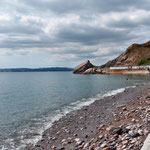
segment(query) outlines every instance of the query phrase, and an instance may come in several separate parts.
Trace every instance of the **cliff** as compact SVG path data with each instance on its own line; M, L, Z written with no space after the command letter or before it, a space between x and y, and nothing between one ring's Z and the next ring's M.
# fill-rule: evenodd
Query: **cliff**
M101 68L113 67L122 66L127 66L131 65L135 66L148 65L150 64L150 41L147 42L143 44L133 44L126 49L126 51L116 58L107 62L107 63L101 66Z

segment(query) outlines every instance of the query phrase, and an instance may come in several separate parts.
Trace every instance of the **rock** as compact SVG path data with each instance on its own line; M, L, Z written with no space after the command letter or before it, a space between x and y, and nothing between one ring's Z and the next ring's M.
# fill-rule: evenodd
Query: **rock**
M132 138L135 138L141 135L137 132L136 132L132 134L131 135Z
M81 145L84 141L78 141L77 140L76 145Z
M66 146L68 143L69 142L64 142L63 141L62 146Z
M81 139L78 138L74 139L76 142L79 142L80 140Z
M147 129L144 129L144 135L147 135L149 132Z
M143 130L139 129L138 132L142 137L143 133L144 135Z
M90 68L88 69L84 72L82 73L87 74L95 74L96 72L96 68Z
M85 72L87 69L95 67L89 62L91 61L88 60L79 65L74 68L74 72L73 73L79 74Z
M127 128L121 127L116 127L118 128L112 127L109 132L111 135L116 135L114 134L122 135L123 133L127 133L129 130Z
M150 96L147 96L146 99L150 99Z
M87 143L84 145L84 149L87 149L89 147L89 143Z
M57 139L58 138L54 137L52 139L53 141Z
M79 145L78 147L79 149L83 149L83 145Z
M116 107L118 108L125 107L127 105L123 104L118 106Z
M95 150L100 150L100 147L96 147L96 148L93 149Z
M74 134L74 136L79 136L76 134Z
M123 111L126 111L127 110L126 107L123 107Z
M94 150L94 146L92 144L89 148L89 150Z
M103 127L104 128L105 125L103 124L102 123L99 127L100 131Z
M54 150L55 148L56 150L56 146L54 144L51 148Z
M100 134L99 139L101 139L105 136L101 135Z
M107 143L105 142L100 145L101 148L105 148L107 145Z
M103 148L102 150L113 150L109 147L105 147L107 148Z
M121 143L124 145L128 144L128 140L126 140Z
M61 142L64 143L62 142L66 142L66 139L63 139Z
M62 132L59 131L55 134L58 135Z
M79 74L97 74L95 73L99 74L104 72L99 68L101 67L95 66L93 64L92 65L88 59L87 61L86 61L79 65L74 68L74 72L72 73Z
M126 145L123 145L122 148L124 150L126 147Z

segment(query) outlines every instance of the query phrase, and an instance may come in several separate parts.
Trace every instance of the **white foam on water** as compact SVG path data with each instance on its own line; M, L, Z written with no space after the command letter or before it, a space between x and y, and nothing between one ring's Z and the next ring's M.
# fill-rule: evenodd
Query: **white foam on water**
M132 86L130 87L122 88L110 91L104 94L98 94L94 97L85 99L85 98L82 99L73 103L65 107L61 110L58 110L54 111L53 116L45 117L44 120L46 120L43 124L43 118L39 119L37 119L39 124L41 124L42 121L42 129L41 126L38 128L37 127L32 131L35 132L35 130L38 135L37 136L33 136L33 138L28 139L24 139L24 137L22 134L21 145L22 146L15 147L13 141L13 139L9 139L5 142L8 143L8 141L10 146L11 144L11 149L9 146L9 150L20 150L24 148L29 144L31 144L35 145L42 137L42 133L53 125L54 121L57 121L64 116L70 112L74 110L76 110L80 109L85 106L87 106L91 104L97 100L99 100L105 97L116 95L116 94L124 92L127 88L134 88L137 86ZM2 150L8 150L8 148L7 147L3 147ZM31 132L29 128L29 133ZM36 120L35 118L32 120ZM22 133L24 132L26 131L22 131Z

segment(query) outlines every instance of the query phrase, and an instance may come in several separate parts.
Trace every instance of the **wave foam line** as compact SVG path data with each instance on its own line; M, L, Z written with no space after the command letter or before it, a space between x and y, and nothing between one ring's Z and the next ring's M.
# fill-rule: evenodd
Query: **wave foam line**
M84 98L80 100L70 104L70 105L65 107L61 110L57 110L53 113L58 115L51 116L46 118L47 122L44 124L42 130L41 128L37 130L38 136L34 136L34 138L30 139L22 139L21 146L20 146L14 149L16 150L20 150L26 147L26 145L31 144L35 145L38 141L42 139L42 133L46 130L52 126L54 121L57 121L64 116L74 110L76 110L80 109L85 106L87 106L91 104L97 100L99 100L105 97L112 96L116 95L125 91L126 89L130 88L134 88L137 86L129 86L131 87L127 87L114 90L110 91L106 92L108 93L102 94L98 94L94 97L85 99L86 98ZM3 147L3 150L7 150L8 149ZM10 150L14 150L13 148ZM14 148L14 145L13 146Z

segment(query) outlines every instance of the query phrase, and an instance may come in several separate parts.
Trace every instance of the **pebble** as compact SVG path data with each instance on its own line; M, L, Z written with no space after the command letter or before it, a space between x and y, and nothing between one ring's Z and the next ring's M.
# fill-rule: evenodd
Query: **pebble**
M103 144L102 143L100 147L103 148L107 146L107 143L105 141Z
M79 142L80 140L81 139L78 138L74 139L76 142Z
M148 105L144 106L142 106L150 101L144 103L142 98L142 102L138 102L139 107L137 107L133 104L134 108L127 107L127 105L121 105L116 108L122 108L117 110L117 112L112 112L114 117L114 119L118 122L114 122L106 124L100 124L96 123L95 128L90 129L94 132L90 133L91 130L84 135L85 141L83 141L79 138L77 138L78 134L76 133L80 132L84 132L82 131L88 127L89 126L86 127L82 124L80 122L83 118L84 117L79 117L81 120L77 123L81 126L77 126L76 128L78 132L73 134L74 138L69 137L61 140L62 148L59 149L61 150L65 149L66 144L68 146L76 144L76 147L72 147L69 149L76 150L82 149L91 150L126 150L141 149L141 148L143 144L143 139L149 132L147 128L146 130L146 125L150 123L150 108ZM94 119L95 117L98 121L96 122L100 122L100 118L98 118L102 115L97 114L94 118L94 113L92 113L92 116L88 116L92 118L94 123ZM54 137L46 137L50 140L54 141L58 138ZM69 133L68 127L69 126L61 128L65 131ZM61 132L57 130L56 134L58 137ZM54 150L57 148L54 145L52 148ZM104 117L104 121L108 118ZM46 144L49 146L50 142ZM95 129L96 129L97 133L95 133ZM41 149L43 147L39 145ZM73 143L69 145L68 145L69 143ZM57 126L56 129L58 128Z
M62 145L62 146L66 146L68 143L67 142L63 142Z
M89 143L87 143L84 145L84 149L88 148L89 147Z

